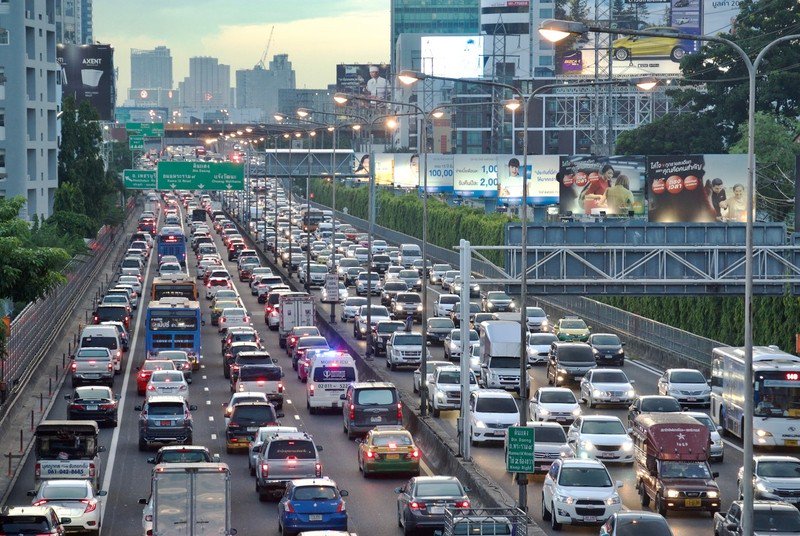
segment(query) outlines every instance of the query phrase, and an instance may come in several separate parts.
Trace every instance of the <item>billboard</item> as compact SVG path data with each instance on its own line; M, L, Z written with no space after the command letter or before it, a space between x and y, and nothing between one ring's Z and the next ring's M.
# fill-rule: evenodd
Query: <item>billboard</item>
M634 217L645 217L645 183L646 173L645 156L623 156L601 157L585 155L561 157L560 172L558 176L560 214L598 216L602 213L611 216L629 216L632 210Z
M489 198L496 197L498 193L498 183L497 160L496 155L469 154L457 154L453 156L454 178L453 182L454 194L463 197L476 197Z
M421 47L420 60L422 72L428 75L455 78L481 78L484 73L484 36L436 35L438 36L423 36L420 41Z
M647 174L649 209L649 221L662 223L677 222L746 222L748 158L746 154L728 155L691 155L647 156Z
M336 87L337 91L351 94L368 95L385 100L389 100L391 87L389 83L390 65L384 64L338 64L336 68Z
M404 154L400 153L394 155L393 183L396 188L405 188L403 189L417 188L419 184L420 174L420 155L416 153L408 153Z
M691 2L702 2L703 16L703 35L716 35L720 33L733 33L734 22L740 11L740 6L741 0L691 0Z
M453 176L454 178L454 159L453 155L447 154L428 154L427 159L427 189L428 193L452 193L454 189ZM420 190L423 186L423 182L420 178Z
M353 176L360 181L366 182L369 178L370 168L370 157L369 153L355 153L353 163Z
M375 185L392 186L394 183L394 154L379 153L374 155L374 162L371 164L375 167L374 171L375 181Z
M560 168L560 156L546 155L528 156L527 163L527 170L523 169L524 158L508 155L497 155L498 181L498 195L499 201L508 205L520 205L522 201L523 189L523 178L528 176L528 193L527 200L529 204L538 205L553 205L559 203L559 184L556 178Z
M73 96L78 104L87 100L97 111L101 120L114 121L113 111L115 94L114 81L113 48L109 45L85 45L57 44L57 60L62 70L62 89L64 98L69 95Z

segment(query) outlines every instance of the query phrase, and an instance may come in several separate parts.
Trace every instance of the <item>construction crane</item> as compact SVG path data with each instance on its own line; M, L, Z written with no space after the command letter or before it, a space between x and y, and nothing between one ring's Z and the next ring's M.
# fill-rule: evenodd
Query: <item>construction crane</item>
M259 61L254 68L268 69L267 68L266 62L272 39L274 30L274 24L270 31L268 40L262 55Z

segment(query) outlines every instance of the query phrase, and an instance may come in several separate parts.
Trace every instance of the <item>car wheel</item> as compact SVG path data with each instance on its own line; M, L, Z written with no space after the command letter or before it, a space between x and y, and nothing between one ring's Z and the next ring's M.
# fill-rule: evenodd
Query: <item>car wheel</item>
M116 428L118 425L118 416L114 416L116 417L111 421L111 426L112 428Z
M551 503L551 516L550 520L551 528L554 531L560 531L562 527L562 524L557 521L555 513L555 507L553 503Z
M545 521L549 521L551 517L551 513L547 510L544 497L543 493L541 499L541 503L542 519Z
M663 517L667 517L667 511L666 504L662 497L660 493L656 497L655 507L658 514L659 514Z
M686 51L679 46L675 46L677 47L673 48L670 54L670 58L675 62L680 62L682 58L686 56Z
M251 476L255 476L256 474L254 465L249 467L249 472Z
M648 507L650 503L650 498L645 488L644 483L640 481L638 485L638 489L640 498L640 503L642 507Z
M138 442L138 450L141 451L147 451L147 442L140 438Z
M592 396L590 395L587 400L587 404L589 408L593 409L596 405L594 401Z
M628 50L624 48L615 48L613 54L615 59L620 61L624 61L628 59L630 54Z
M434 405L432 408L432 413L433 417L437 418L440 417L440 409L439 409Z

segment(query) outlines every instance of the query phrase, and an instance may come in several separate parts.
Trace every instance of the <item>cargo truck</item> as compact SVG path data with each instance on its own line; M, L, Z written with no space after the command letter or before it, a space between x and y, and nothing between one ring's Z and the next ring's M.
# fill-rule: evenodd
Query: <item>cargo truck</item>
M287 335L294 327L305 326L311 326L315 325L315 314L313 297L304 293L293 293L280 296L279 301L279 347L285 348Z
M481 362L480 382L486 388L495 388L520 391L520 366L521 330L519 322L513 321L484 321L479 325Z

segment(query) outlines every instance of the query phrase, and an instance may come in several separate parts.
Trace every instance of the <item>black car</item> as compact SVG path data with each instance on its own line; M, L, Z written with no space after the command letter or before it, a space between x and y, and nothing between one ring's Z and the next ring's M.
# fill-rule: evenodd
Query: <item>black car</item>
M372 343L373 353L376 356L385 355L387 342L395 331L401 331L405 329L405 323L401 321L379 321L373 329Z
M455 326L451 319L445 317L443 318L429 318L427 321L426 337L428 342L443 344L445 339L450 333L452 329L455 329Z
M410 479L404 486L396 488L397 498L397 512L398 522L403 529L403 534L413 534L422 529L432 530L444 528L445 520L445 510L449 509L470 508L470 501L466 493L468 489L464 487L456 477L448 476L421 476Z
M279 418L283 417L283 412L277 412L273 403L263 402L244 402L234 407L225 431L226 435L226 449L229 454L241 448L246 449L249 443L254 437L259 427L280 425Z
M109 423L112 427L116 427L118 423L118 405L119 395L115 395L109 387L101 386L82 386L74 389L72 394L65 395L64 398L68 401L67 414L69 420L93 420L99 423Z
M194 405L188 405L185 399L180 396L170 395L157 395L149 398L143 405L135 406L135 410L140 412L139 421L139 434L138 447L140 451L144 451L153 443L167 444L172 443L180 443L186 445L191 445L193 440L193 420L190 412L198 408Z
M636 397L628 409L628 427L632 429L635 418L642 413L680 413L682 409L678 400L671 396L653 395L641 395Z
M597 365L606 365L623 366L625 358L624 345L616 334L605 333L595 333L590 336L587 342L592 348Z
M381 274L385 273L391 265L391 258L387 255L381 254L377 254L372 256L372 271Z
M408 287L405 282L397 280L388 280L383 286L381 294L381 304L388 307L399 293L408 291Z

